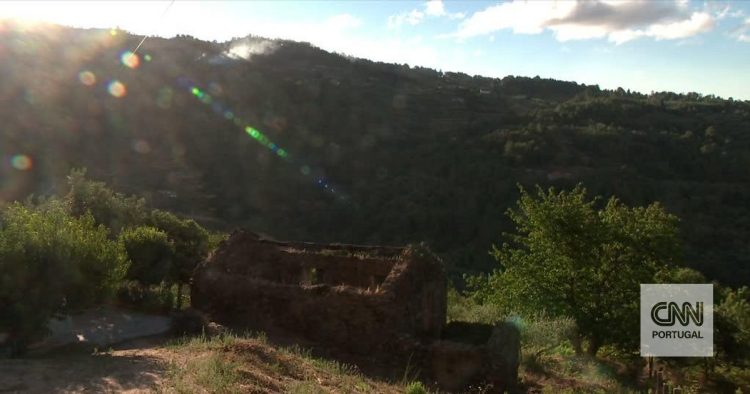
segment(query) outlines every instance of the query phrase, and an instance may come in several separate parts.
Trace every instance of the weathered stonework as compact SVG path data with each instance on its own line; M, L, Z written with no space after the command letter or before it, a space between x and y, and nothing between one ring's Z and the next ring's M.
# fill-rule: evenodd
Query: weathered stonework
M321 342L341 345L354 351L369 352L380 350L402 334L421 339L439 338L446 314L445 276L438 261L428 256L419 257L410 249L399 248L276 242L262 239L250 232L237 231L195 272L191 293L192 305L221 322L259 327L281 327Z
M486 346L454 342L442 334L446 324L446 277L439 259L423 247L388 247L280 242L263 239L251 232L235 231L211 256L196 269L191 287L191 302L194 307L206 313L211 319L228 325L270 330L280 328L323 344L332 344L353 353L379 355L412 354L431 378L450 390L480 378L478 374L491 373L491 355ZM502 380L506 381L511 378L505 372Z

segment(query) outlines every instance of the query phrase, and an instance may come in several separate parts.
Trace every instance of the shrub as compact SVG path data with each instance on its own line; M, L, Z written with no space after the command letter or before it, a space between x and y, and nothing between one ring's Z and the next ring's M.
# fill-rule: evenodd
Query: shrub
M474 298L462 296L458 291L451 287L447 292L447 317L448 321L462 321L466 322L492 324L505 319L506 313L498 305L490 303L483 303L477 302Z
M526 352L535 354L539 356L558 347L566 345L568 340L575 335L577 331L575 323L573 319L564 317L553 317L540 313L526 318L516 317L510 319L520 330L523 347Z
M119 244L108 239L107 229L96 225L90 213L76 218L68 215L59 201L53 200L40 207L29 207L16 203L11 205L3 212L0 233L0 322L0 331L9 332L19 351L27 342L43 332L50 316L57 312L88 307L94 305L111 296L127 270L127 260L124 252Z
M129 281L122 284L117 292L117 301L123 306L145 312L156 313L162 313L170 311L175 306L175 296L174 285L165 283L161 283L157 285L144 285L135 281Z
M119 238L131 262L127 275L127 279L136 280L145 285L159 284L163 281L172 282L175 276L173 269L175 253L173 245L164 232L154 228L145 226L123 231Z

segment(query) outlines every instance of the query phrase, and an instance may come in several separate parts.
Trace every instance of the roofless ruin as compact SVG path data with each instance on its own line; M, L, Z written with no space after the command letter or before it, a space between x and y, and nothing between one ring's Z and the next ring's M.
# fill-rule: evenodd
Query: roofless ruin
M446 325L446 278L440 260L425 247L393 247L281 242L263 239L251 232L235 231L195 272L191 289L191 299L194 307L208 314L213 320L234 326L268 330L282 329L324 344L333 345L354 353L388 356L412 354L431 378L447 389L457 389L474 381L491 380L502 386L515 381L518 361L518 333L507 326L465 325L459 331L457 325ZM469 341L461 338L471 332Z

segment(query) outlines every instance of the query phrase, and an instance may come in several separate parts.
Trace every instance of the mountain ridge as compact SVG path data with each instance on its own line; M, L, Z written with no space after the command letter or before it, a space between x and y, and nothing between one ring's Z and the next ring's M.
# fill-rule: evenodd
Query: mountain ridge
M569 187L581 181L594 195L617 196L629 204L643 205L657 200L682 218L687 263L714 278L730 284L750 283L749 251L742 239L750 239L748 219L750 146L750 103L696 94L655 93L650 95L540 78L510 77L495 79L346 57L305 44L276 39L263 51L248 50L250 60L213 61L255 37L214 44L182 35L171 39L149 37L139 50L137 67L126 67L121 58L142 39L117 30L61 28L20 31L7 24L0 31L0 100L2 175L5 180L0 195L7 202L31 194L46 195L60 189L70 168L87 167L90 175L126 192L146 196L154 206L181 211L217 228L245 226L282 238L324 242L403 243L426 240L449 261L452 276L496 268L487 251L511 226L502 213L518 199L516 185ZM33 161L31 168L18 170L11 160L21 154ZM114 81L122 84L127 92L119 98L111 94ZM82 72L90 72L97 81L85 85ZM289 153L287 158L278 156L279 148Z

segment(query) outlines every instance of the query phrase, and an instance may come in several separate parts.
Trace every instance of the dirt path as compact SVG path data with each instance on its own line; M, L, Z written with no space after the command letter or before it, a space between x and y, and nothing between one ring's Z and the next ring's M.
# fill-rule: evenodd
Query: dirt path
M23 359L0 359L0 393L105 393L112 392L139 393L152 392L158 389L163 381L172 356L171 352L159 346L163 339L147 339L120 345L111 351L93 354L80 348L72 349L59 349L53 354Z

